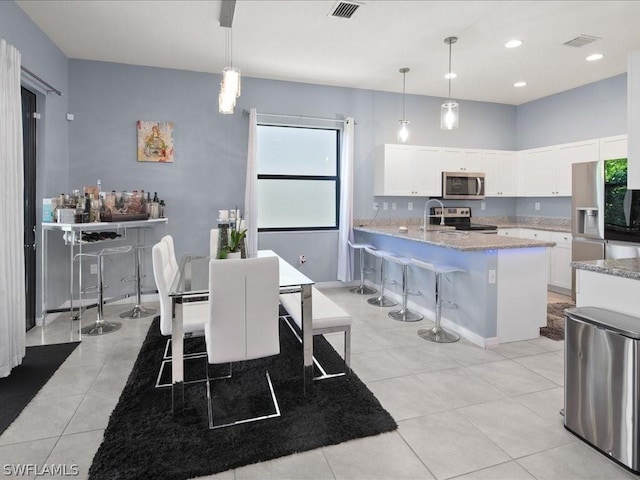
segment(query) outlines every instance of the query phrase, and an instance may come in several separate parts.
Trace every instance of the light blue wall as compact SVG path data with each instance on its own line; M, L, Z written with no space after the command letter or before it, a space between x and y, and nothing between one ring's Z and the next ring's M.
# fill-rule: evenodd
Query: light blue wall
M69 190L68 161L68 124L66 118L69 97L68 78L68 59L31 20L14 1L0 1L0 37L21 51L21 64L62 92L62 96L47 94L45 87L23 76L22 85L36 93L36 107L42 118L37 123L37 184L36 188L37 210L37 219L41 219L41 198L57 195ZM68 290L63 282L54 281L47 284L54 299L65 298L63 294ZM50 271L67 271L67 257L51 256ZM37 305L40 312L41 249L37 248ZM38 224L36 240L40 245L40 229Z
M589 139L623 134L627 133L627 75L623 74L517 106L516 148L520 150Z

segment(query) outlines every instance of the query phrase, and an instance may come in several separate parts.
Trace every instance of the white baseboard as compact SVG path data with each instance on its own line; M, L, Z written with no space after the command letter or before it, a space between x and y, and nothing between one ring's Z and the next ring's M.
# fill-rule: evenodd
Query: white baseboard
M457 324L444 316L441 316L441 326L447 330L455 332L467 340L483 348L494 348L500 343L497 337L486 338L473 332L468 329ZM407 305L409 309L421 314L427 319L435 322L435 311L432 311L423 306L419 305L409 299ZM391 298L399 304L402 304L402 294L385 290L385 297ZM378 285L365 279L365 284L374 288L378 288Z
M360 282L342 282L335 280L337 281L321 282L317 283L314 285L318 290L333 288L348 288L358 286Z

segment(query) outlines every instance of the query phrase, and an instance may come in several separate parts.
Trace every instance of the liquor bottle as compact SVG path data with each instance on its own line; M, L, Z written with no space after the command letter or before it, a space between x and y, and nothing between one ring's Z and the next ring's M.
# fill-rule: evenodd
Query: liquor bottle
M165 216L165 208L166 206L164 200L160 200L159 203L159 218L164 218Z
M158 203L159 203L159 198L158 200L157 192L154 192L153 202Z
M147 201L146 199L144 190L141 190L140 201L140 206L139 213L144 214L148 213L147 212Z

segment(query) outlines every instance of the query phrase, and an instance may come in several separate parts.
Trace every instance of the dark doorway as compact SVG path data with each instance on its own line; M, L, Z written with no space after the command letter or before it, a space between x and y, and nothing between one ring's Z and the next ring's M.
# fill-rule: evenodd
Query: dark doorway
M23 87L21 91L22 97L24 172L24 245L26 316L26 330L33 328L36 322L36 189L36 121L35 117L36 107L36 95L32 92Z

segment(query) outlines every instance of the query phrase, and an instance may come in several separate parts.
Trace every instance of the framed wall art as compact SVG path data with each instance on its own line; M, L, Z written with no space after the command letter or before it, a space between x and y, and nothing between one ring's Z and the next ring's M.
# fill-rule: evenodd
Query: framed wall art
M137 160L140 162L150 162L173 163L174 159L173 134L173 122L151 121L145 121L137 120L138 151Z

